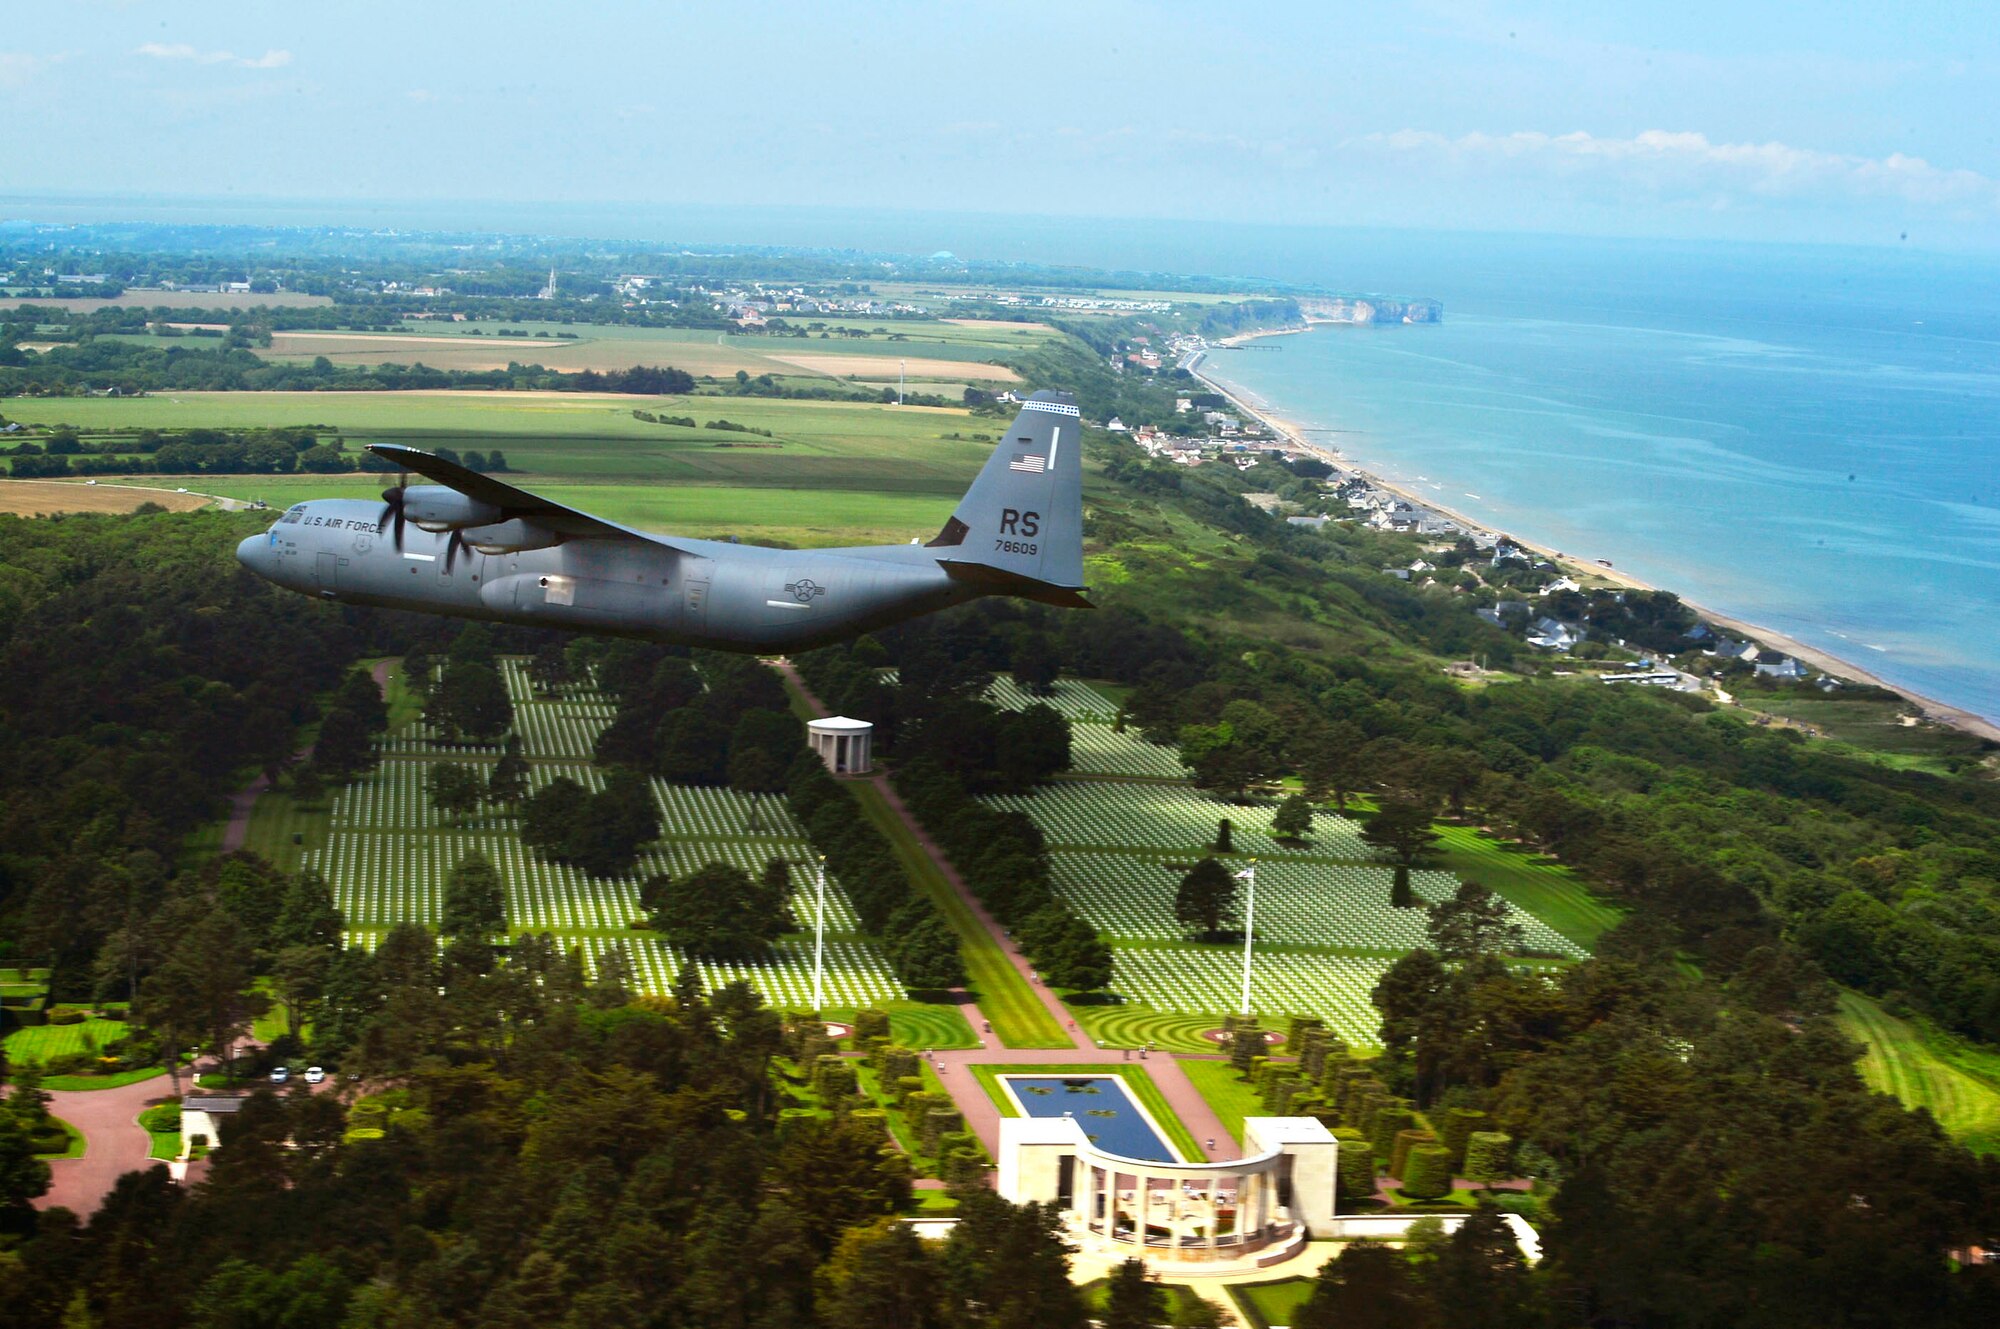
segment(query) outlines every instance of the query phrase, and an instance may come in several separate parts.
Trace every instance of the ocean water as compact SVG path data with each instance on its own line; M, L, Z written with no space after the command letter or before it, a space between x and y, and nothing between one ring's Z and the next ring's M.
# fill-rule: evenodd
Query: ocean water
M1584 244L1578 271L1523 261L1512 279L1504 265L1436 266L1432 282L1399 288L1446 302L1441 325L1322 329L1212 353L1205 367L1367 468L1504 531L1627 571L1712 609L1795 637L1921 693L2000 721L2000 262L1863 252Z

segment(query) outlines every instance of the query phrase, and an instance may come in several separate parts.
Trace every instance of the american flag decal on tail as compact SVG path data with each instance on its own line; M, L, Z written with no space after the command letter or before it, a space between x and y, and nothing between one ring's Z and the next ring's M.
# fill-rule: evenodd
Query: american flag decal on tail
M1046 460L1044 456L1035 454L1015 454L1010 464L1009 470L1020 472L1035 473L1043 473L1046 467Z

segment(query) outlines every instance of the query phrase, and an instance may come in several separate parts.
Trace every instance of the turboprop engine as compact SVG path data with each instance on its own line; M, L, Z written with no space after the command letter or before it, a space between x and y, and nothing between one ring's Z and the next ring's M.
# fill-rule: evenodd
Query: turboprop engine
M495 555L550 548L562 543L563 537L558 533L515 517L503 522L474 527L459 528L458 535L467 546L482 554Z
M447 530L489 526L500 522L504 514L498 508L471 498L445 486L422 485L400 491L403 515L420 529L435 533Z

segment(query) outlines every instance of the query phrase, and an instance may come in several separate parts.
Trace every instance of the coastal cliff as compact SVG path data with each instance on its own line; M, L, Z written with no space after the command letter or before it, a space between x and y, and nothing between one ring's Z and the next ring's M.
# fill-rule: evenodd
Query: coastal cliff
M1442 322L1442 304L1434 299L1401 300L1375 297L1301 297L1297 302L1308 323L1367 324L1392 323L1416 324Z

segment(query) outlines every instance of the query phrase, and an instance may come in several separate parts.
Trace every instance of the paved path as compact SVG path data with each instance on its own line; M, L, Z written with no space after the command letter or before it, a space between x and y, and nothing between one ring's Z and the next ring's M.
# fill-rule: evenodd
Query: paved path
M50 1191L34 1203L37 1208L66 1207L85 1218L94 1213L125 1172L147 1168L160 1160L149 1159L151 1137L135 1120L145 1108L169 1097L170 1084L165 1073L118 1088L83 1091L51 1091L50 1111L85 1135L86 1151L81 1158L50 1160L52 1183Z
M956 992L983 1043L980 1048L934 1052L929 1057L969 1127L997 1159L1000 1111L968 1068L975 1064L1024 1065L1139 1065L1148 1073L1167 1103L1210 1160L1237 1156L1237 1147L1215 1112L1171 1054L1159 1053L1142 1060L1126 1057L1127 1050L1102 1047L1083 1030L1067 1008L1038 978L1030 962L971 890L936 842L910 812L883 773L864 777L876 786L890 810L901 820L958 896L1073 1044L1070 1050L1006 1049L983 1033L985 1020L962 990ZM830 713L787 661L776 666L817 715L824 717Z

